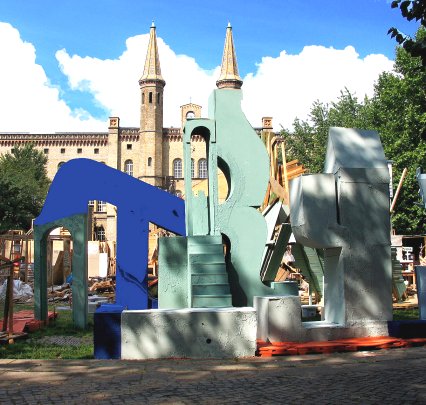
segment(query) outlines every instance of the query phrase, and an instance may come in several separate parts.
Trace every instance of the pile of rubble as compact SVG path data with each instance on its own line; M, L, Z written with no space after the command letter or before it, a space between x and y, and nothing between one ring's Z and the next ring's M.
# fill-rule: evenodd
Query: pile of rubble
M115 295L115 278L90 278L88 282L88 295L92 296L96 294L102 294L103 297L109 300L113 299ZM72 302L72 292L71 283L63 283L65 284L48 287L48 302L52 303L55 302L62 302L60 303Z

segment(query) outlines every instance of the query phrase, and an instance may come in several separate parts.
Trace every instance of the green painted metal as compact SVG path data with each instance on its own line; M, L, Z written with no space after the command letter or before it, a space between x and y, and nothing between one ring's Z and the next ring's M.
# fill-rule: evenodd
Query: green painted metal
M282 224L281 228L278 234L278 236L273 248L263 279L264 282L270 282L274 281L277 275L279 267L283 259L284 254L289 240L292 233L291 226L290 224Z
M323 286L324 266L323 261L320 255L318 250L308 247L296 243L292 248L292 253L295 259L295 266L301 270L303 276L306 278L310 285L311 292L315 292L319 297L323 297Z
M35 225L34 230L34 296L35 318L42 320L47 320L48 311L47 298L47 240L50 233L53 229L60 227L65 227L71 234L73 242L72 271L73 278L72 287L73 305L72 303L73 317L73 322L76 327L83 328L87 327L88 308L87 291L87 214L78 214L42 225Z

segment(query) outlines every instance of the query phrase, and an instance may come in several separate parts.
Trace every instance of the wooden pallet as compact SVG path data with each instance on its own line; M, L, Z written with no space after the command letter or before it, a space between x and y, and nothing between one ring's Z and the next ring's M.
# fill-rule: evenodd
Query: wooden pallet
M360 351L365 350L373 350L420 346L426 345L426 338L414 338L404 339L385 336L369 337L343 339L330 341L296 342L276 342L270 343L259 341L257 343L258 348L257 355L261 357L268 357L282 355L327 354L327 353Z
M25 338L29 335L28 334L23 332L17 333L13 332L15 333L10 334L7 332L0 332L0 344L13 344L15 340Z
M13 332L19 333L23 333L24 331L29 332L33 332L41 328L52 319L57 317L57 313L50 311L48 313L48 321L46 322L34 319L34 314L33 310L22 310L13 314ZM0 324L2 321L0 319Z

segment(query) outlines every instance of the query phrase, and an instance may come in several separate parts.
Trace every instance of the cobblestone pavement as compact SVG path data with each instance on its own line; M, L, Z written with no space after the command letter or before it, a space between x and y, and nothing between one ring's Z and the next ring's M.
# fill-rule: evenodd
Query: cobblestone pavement
M152 361L80 360L0 360L0 404L84 404L88 403L115 404L272 404L282 403L289 404L313 403L318 404L399 404L426 403L426 347L417 348L384 350L326 355L315 355L229 360L160 360Z

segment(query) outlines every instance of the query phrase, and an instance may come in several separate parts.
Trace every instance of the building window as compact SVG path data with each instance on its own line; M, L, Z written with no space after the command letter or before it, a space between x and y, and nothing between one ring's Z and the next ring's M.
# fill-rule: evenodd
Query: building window
M103 226L95 226L94 229L94 240L104 242L105 240L105 231Z
M153 93L151 92L149 92L149 103L152 103L153 95Z
M191 159L191 178L195 178L195 164L194 159Z
M160 93L157 93L157 104L160 104Z
M145 93L142 93L142 104L145 104Z
M89 206L94 207L95 203L95 200L89 200L88 205Z
M99 154L99 148L95 148L94 150L94 154Z
M176 178L182 178L182 160L180 159L175 159L173 162L173 176Z
M97 212L106 212L106 202L104 201L99 201L101 200L97 201Z
M50 149L46 148L43 150L44 154L48 154L49 152L49 150Z
M133 161L131 160L126 160L124 164L125 170L124 170L128 175L133 176Z
M207 160L205 159L200 159L198 162L198 174L199 178L207 178L208 173L207 164Z
M152 157L148 157L148 162L147 163L148 167L151 167L152 165Z
M82 148L78 148L77 151L78 154L81 154L82 152Z
M65 154L65 148L61 148L60 151L61 154Z
M132 150L132 144L127 144L127 150Z
M57 167L58 171L59 169L65 162L60 162Z

